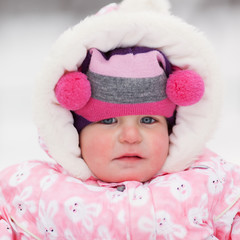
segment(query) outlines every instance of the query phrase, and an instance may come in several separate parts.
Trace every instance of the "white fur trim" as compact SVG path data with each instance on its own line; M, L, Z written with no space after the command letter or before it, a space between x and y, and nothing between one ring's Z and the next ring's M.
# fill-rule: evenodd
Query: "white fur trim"
M73 119L71 113L67 110L62 108L57 101L54 92L54 88L58 80L66 70L71 71L77 70L85 57L88 49L94 47L102 51L108 51L117 47L144 46L161 49L164 52L172 64L184 69L192 69L199 73L204 79L206 89L202 100L197 104L187 107L179 107L177 114L177 122L170 137L171 142L169 155L163 169L164 171L171 172L182 170L189 166L197 155L201 152L206 142L209 138L215 126L215 122L218 116L220 104L219 98L220 84L211 47L205 37L193 27L185 23L178 18L168 14L161 14L147 11L145 12L124 12L123 8L105 15L93 16L87 18L74 27L62 34L54 46L40 78L36 93L35 118L36 123L39 129L39 133L48 148L50 155L70 173L74 176L84 179L88 178L91 173L84 161L80 157L80 152L77 132L73 125ZM132 0L126 0L122 3L130 4ZM136 0L139 2L144 3L145 1Z

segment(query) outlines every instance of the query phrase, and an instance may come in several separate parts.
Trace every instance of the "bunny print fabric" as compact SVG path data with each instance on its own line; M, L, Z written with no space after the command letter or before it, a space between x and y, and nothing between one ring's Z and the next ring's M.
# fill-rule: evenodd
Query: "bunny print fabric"
M13 239L63 239L72 240L76 239L93 240L116 240L129 239L146 240L161 239L165 240L184 239L240 239L240 167L227 163L207 149L204 154L187 170L172 174L162 173L145 183L130 181L119 183L105 183L93 178L89 179L85 182L68 175L60 165L38 161L32 161L10 167L0 173L0 240Z

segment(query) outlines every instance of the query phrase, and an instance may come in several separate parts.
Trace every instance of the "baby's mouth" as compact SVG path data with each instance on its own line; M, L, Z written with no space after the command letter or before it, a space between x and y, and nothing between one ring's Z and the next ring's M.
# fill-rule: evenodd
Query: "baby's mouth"
M135 161L143 159L143 157L137 154L125 154L119 157L115 158L115 160L128 161Z

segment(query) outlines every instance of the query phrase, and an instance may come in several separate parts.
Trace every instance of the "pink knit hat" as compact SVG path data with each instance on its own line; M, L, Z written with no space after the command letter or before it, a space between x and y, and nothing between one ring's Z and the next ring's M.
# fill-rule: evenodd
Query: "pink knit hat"
M55 92L58 102L65 108L74 112L75 125L79 131L87 124L109 118L130 115L161 115L167 118L172 117L177 105L186 106L194 104L202 98L204 91L204 83L202 79L196 72L189 70L176 70L172 72L172 66L164 55L159 50L143 47L132 47L130 48L120 48L104 53L96 49L90 49L78 72L69 72L62 76L55 87Z

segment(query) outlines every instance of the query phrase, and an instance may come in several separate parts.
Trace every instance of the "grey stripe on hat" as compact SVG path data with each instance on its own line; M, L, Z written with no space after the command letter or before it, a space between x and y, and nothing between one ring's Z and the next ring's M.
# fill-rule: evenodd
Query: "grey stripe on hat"
M146 103L160 101L166 98L166 84L167 78L165 74L160 75L155 77L145 78L134 78L114 77L102 75L88 71L87 73L88 79L91 85L92 98L107 102L121 104L127 104Z

